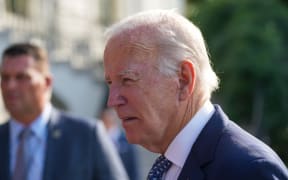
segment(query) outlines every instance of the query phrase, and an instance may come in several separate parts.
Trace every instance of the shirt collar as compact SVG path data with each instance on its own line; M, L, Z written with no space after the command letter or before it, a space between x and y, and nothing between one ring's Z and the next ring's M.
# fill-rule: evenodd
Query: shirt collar
M185 161L187 158L189 154L192 147L200 133L215 111L214 107L211 103L210 101L206 101L204 104L192 118L187 124L177 135L169 146L165 153L165 157L170 160L174 164L182 168L183 168Z
M46 126L49 120L50 115L52 110L52 106L50 103L46 105L43 112L34 120L30 126L31 129L37 137L41 139L45 138ZM16 119L11 118L10 123L11 138L15 140L17 139L18 135L24 127L24 125L18 121L14 120Z

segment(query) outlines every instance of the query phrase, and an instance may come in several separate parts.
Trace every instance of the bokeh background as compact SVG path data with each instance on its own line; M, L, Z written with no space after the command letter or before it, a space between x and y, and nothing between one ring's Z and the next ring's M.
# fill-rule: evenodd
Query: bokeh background
M193 21L201 29L206 40L213 66L221 80L220 88L214 95L212 101L221 105L230 117L234 121L271 146L288 165L288 26L288 0L80 0L0 0L0 51L13 42L28 41L38 44L48 49L52 73L54 74L53 104L61 109L85 116L99 117L106 104L108 92L103 76L102 58L104 43L104 32L107 27L122 18L140 11L151 9L175 9ZM144 179L156 155L138 146L141 174ZM7 119L7 115L0 100L0 123Z
M189 0L188 5L187 16L195 22L202 30L209 48L212 62L221 81L219 90L215 93L214 102L220 103L231 118L250 132L270 145L280 156L287 165L288 161L288 0L201 0L195 1Z

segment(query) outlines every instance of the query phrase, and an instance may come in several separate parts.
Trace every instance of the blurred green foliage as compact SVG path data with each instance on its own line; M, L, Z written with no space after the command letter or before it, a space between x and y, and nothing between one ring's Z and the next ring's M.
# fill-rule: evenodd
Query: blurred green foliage
M201 29L206 40L210 53L212 62L221 81L219 91L215 93L215 101L219 102L230 117L255 135L267 142L280 156L288 165L288 64L288 6L287 0L215 0L190 0L187 12L188 17Z

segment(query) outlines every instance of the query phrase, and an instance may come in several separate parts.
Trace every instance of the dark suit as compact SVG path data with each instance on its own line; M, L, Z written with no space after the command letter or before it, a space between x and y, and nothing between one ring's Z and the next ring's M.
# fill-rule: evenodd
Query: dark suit
M215 106L216 111L210 120L203 129L190 152L188 157L180 174L179 179L182 180L245 180L288 180L288 174L287 169L278 156L270 148L260 141L246 132L230 120L226 116L219 106Z
M61 113L57 110L53 109L48 125L48 134L46 154L43 172L43 180L112 180L127 179L127 176L121 163L116 151L113 147L110 139L103 134L105 132L104 128L95 122L95 120L89 120L72 116L65 113ZM0 126L0 180L10 180L9 149L9 122Z

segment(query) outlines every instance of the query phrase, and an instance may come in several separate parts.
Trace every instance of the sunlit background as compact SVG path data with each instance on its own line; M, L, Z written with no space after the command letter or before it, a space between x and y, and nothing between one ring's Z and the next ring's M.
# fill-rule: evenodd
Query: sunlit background
M98 117L105 106L107 98L107 88L103 79L102 58L104 42L103 33L107 27L122 18L140 11L150 9L175 9L195 22L201 29L208 45L212 62L215 69L221 80L220 88L215 94L212 102L221 104L231 119L270 145L281 157L288 164L288 54L288 0L282 0L135 0L83 0L79 1L67 0L0 0L0 51L13 42L28 41L38 44L48 49L51 66L54 78L53 104L60 108L80 115ZM152 163L155 155L139 147L141 164L140 164L143 180ZM4 122L8 118L0 102L0 122Z
M82 116L95 117L99 117L102 110L105 107L107 95L107 88L103 78L102 59L104 40L103 33L107 27L122 18L137 12L149 9L161 8L170 9L176 9L184 15L186 4L184 0L0 0L0 52L13 42L28 41L38 44L48 49L51 67L52 72L54 76L54 88L52 101L55 106ZM142 148L138 146L139 154L139 160L140 176L144 179L152 164L156 156ZM0 105L0 122L6 121L7 117L1 102Z

